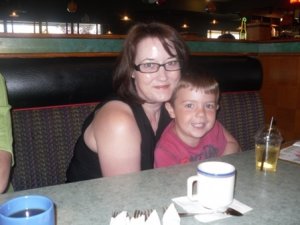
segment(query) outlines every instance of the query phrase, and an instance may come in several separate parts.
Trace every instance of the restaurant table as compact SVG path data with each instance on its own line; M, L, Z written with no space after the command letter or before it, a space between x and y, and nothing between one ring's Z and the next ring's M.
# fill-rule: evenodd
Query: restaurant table
M163 213L163 207L169 206L172 198L186 195L186 181L188 177L196 174L196 167L199 162L195 162L187 164L158 169L154 169L126 175L96 179L92 180L46 187L22 191L0 195L0 203L15 196L30 194L39 194L48 196L56 203L57 225L109 225L110 219L113 211L118 211L125 210L131 213L136 209L146 210L147 209L156 209L161 217ZM255 170L255 160L254 151L247 151L230 155L219 158L209 159L220 161L229 162L235 166L237 170L235 193L235 198L254 209L241 217L232 217L212 222L207 224L235 224L242 225L246 224L271 225L283 225L300 224L300 166L297 164L279 160L278 165L277 172L266 173ZM181 218L181 225L203 224L192 217Z

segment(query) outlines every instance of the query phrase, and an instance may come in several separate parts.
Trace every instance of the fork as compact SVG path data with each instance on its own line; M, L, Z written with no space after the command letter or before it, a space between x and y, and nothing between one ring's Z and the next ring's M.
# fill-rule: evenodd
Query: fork
M135 210L133 214L133 218L137 218L143 215L144 213L140 210Z
M114 218L121 212L119 211L113 211L112 213L112 217Z
M152 209L148 209L146 210L135 210L133 216L135 218L141 217L143 215L145 216L145 220L147 220L148 216L149 217L153 210Z
M151 214L153 211L153 209L148 209L144 211L145 218L147 221L147 219Z
M113 211L112 214L112 218L114 218L118 216L122 211ZM128 211L126 215L128 217L129 216L128 213Z
M148 217L149 217L153 210L152 209L148 209L146 210L134 210L132 218L138 218L144 215L146 221ZM114 218L119 214L122 212L120 211L113 211L112 213L112 217ZM129 216L128 214L127 212L127 216Z

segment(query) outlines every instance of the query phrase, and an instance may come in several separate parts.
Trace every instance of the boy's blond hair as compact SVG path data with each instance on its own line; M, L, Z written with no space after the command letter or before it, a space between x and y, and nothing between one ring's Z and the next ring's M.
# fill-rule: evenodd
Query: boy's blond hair
M174 90L172 95L169 101L171 105L173 105L176 98L179 90L185 88L189 88L192 90L196 89L200 89L206 94L214 94L216 95L217 103L218 103L220 92L218 83L214 77L204 72L200 72L198 73L194 72L190 72L183 76L182 76L175 89Z

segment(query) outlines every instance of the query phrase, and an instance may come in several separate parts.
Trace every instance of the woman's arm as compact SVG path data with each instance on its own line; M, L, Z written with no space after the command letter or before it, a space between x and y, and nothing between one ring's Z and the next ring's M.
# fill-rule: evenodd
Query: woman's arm
M224 134L227 141L227 144L224 151L223 155L226 155L239 152L241 151L240 147L238 143L234 137L224 128Z
M0 151L0 194L4 192L6 189L8 185L9 178L11 165L12 156L11 153L1 150Z
M119 101L112 101L103 106L101 109L96 112L94 120L87 129L84 136L86 144L93 150L98 153L99 160L103 176L111 176L140 171L141 149L140 151L141 137L139 129L137 126L133 113L128 105Z

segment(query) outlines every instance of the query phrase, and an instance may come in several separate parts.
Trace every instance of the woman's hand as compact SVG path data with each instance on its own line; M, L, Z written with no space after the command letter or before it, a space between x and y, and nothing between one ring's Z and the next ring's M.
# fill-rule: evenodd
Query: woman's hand
M11 164L12 157L11 153L4 151L0 150L0 194L4 192L6 189L7 188L10 174Z

